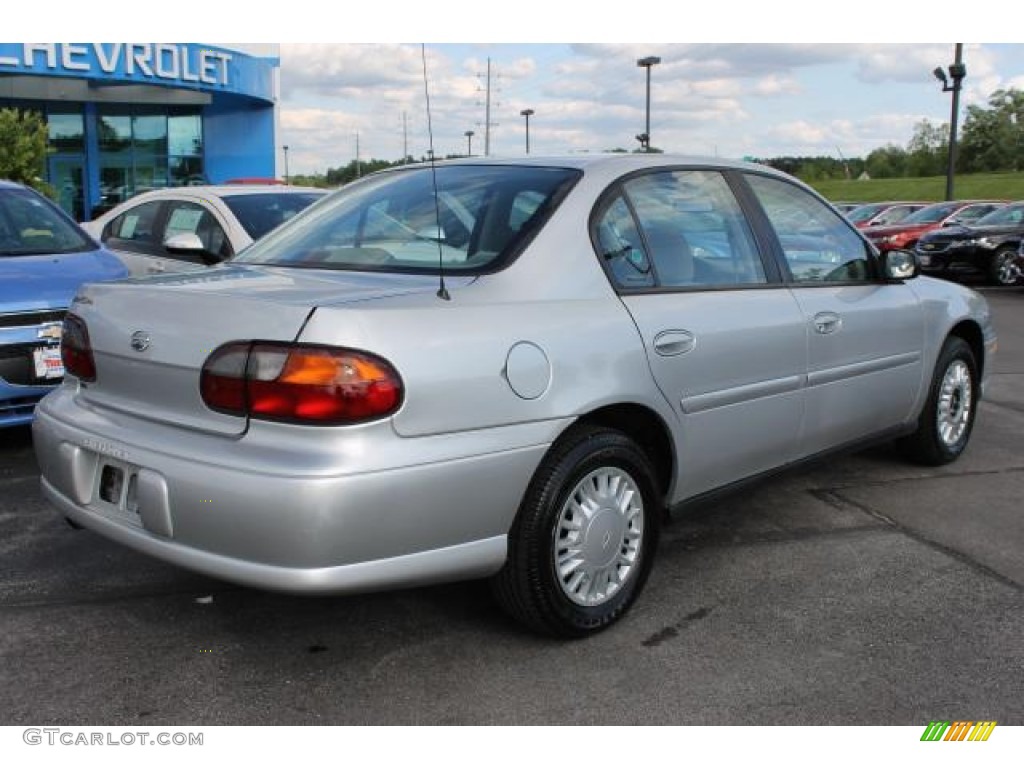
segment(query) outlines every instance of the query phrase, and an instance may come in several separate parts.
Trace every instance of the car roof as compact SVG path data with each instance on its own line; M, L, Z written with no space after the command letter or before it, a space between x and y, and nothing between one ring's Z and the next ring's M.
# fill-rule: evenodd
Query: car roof
M148 191L132 197L131 201L147 198L171 197L183 195L223 197L241 195L310 193L326 194L328 190L312 187L302 187L286 185L198 185L190 186L169 187Z
M582 153L559 155L537 155L493 156L438 160L435 166L466 165L554 166L584 170L602 167L628 167L642 168L672 165L689 165L766 170L775 174L776 170L766 166L738 160L716 157L659 153L608 153ZM394 171L403 168L429 166L430 162L420 162L404 166L394 166Z

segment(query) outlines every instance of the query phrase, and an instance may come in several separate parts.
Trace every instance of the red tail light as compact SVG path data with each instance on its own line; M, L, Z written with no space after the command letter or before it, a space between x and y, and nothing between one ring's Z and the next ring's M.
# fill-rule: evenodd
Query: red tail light
M61 357L65 372L71 374L84 381L94 381L96 377L96 370L87 328L85 322L80 318L70 313L65 316L63 324L61 343Z
M241 416L319 424L350 424L384 417L395 412L402 402L403 386L400 377L388 362L372 354L334 347L266 342L236 342L221 347L213 352L203 366L200 383L202 400L212 409Z

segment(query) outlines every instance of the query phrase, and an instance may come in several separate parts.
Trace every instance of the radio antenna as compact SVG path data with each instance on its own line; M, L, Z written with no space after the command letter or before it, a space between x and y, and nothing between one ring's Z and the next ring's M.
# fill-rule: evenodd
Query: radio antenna
M435 220L437 229L436 238L438 249L438 260L440 284L436 295L441 299L447 301L451 298L445 284L441 220L440 215L434 147L433 142L430 104L425 49L425 44L421 44L421 50L428 129L429 152L435 212Z

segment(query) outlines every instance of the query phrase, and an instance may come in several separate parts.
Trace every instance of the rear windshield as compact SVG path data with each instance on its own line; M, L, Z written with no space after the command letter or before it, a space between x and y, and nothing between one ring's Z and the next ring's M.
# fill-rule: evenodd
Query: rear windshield
M247 233L254 240L259 239L278 226L288 220L326 194L314 192L295 192L289 193L271 192L269 193L226 195L221 198L233 213Z
M34 192L22 189L0 189L0 257L30 255L70 253L93 250L97 247L74 225L63 216L57 209Z
M448 272L474 272L489 269L511 254L535 232L579 176L578 170L545 167L468 165L436 167L436 198L434 174L429 167L420 166L376 175L342 190L237 256L236 262L284 265L318 268L412 272L436 272L440 261Z

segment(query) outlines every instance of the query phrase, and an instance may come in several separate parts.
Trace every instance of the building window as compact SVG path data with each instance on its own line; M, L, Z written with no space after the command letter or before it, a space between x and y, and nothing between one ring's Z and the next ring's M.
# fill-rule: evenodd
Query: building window
M100 171L101 202L93 211L94 216L135 195L150 189L204 183L202 128L202 117L197 114L104 114L99 117Z
M82 114L64 114L51 112L47 118L49 146L53 153L63 153L67 152L80 153L84 151L84 123Z

